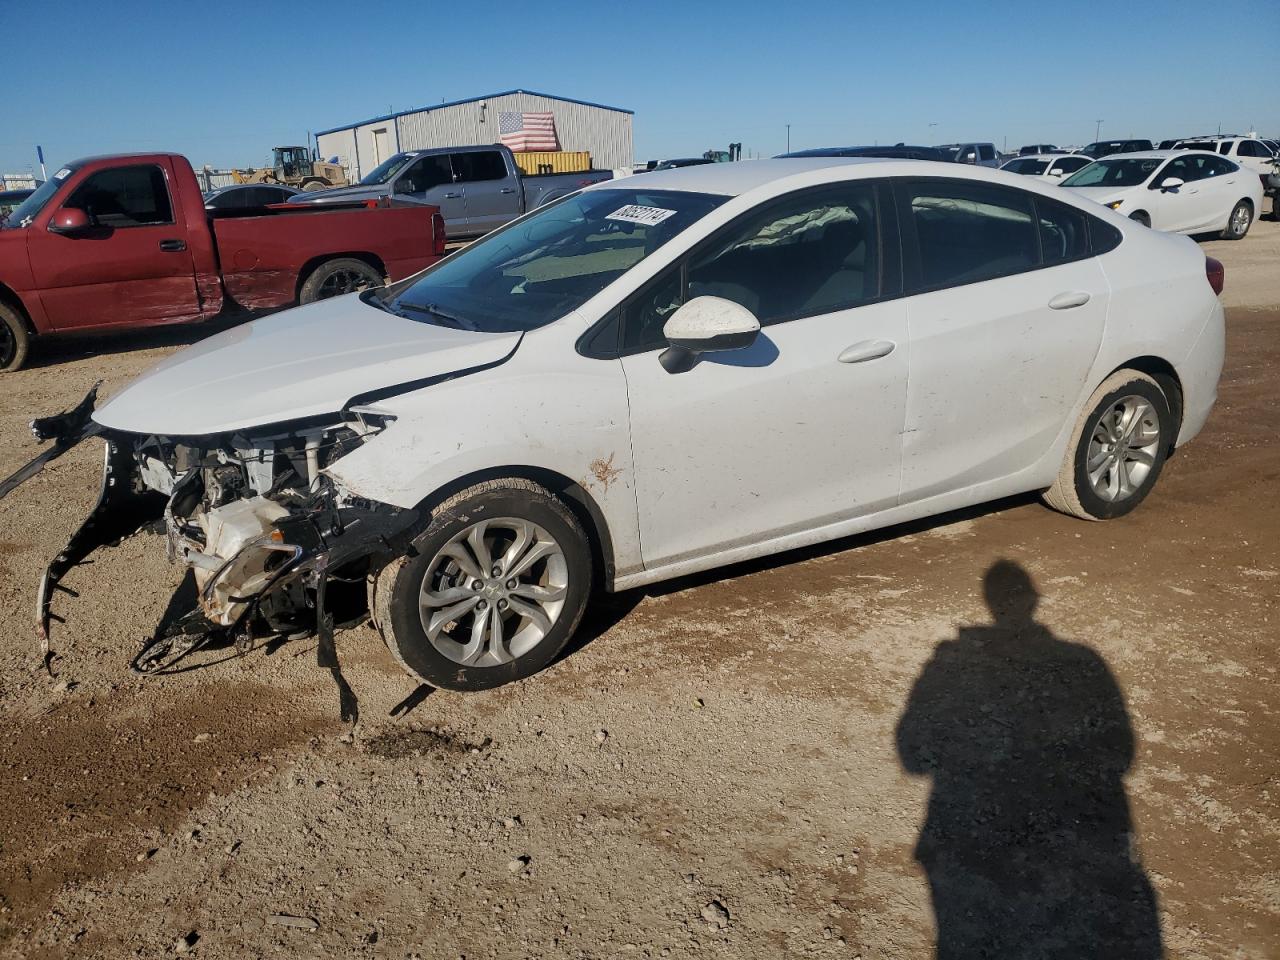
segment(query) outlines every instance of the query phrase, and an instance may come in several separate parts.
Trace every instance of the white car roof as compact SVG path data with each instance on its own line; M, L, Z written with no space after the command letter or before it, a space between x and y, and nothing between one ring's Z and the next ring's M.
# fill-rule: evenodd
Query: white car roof
M1063 153L1054 153L1029 154L1012 157L1005 163L1011 163L1017 160L1037 160L1056 161L1075 156L1092 162L1092 158L1086 156L1081 154Z
M1219 156L1211 151L1180 149L1170 149L1168 150L1158 150L1113 154L1098 158L1098 161L1129 159L1167 159L1172 157L1199 154L1211 156Z

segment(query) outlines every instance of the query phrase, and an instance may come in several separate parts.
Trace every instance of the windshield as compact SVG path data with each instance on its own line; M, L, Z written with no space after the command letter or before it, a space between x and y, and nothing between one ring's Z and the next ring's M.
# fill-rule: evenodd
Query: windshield
M1074 174L1062 181L1062 187L1128 187L1140 185L1148 180L1154 172L1164 161L1159 158L1140 158L1118 157L1098 160L1082 168Z
M376 185L388 182L405 166L416 157L416 154L402 153L393 156L379 165L358 182L362 185Z
M441 263L396 296L372 301L381 308L424 322L492 333L530 330L547 324L574 310L679 233L729 199L723 196L684 192L610 189L584 191L543 209L528 218L483 239Z
M27 227L48 201L72 172L70 168L63 168L37 188L33 194L15 208L0 225L0 229L17 229Z
M1012 173L1024 175L1042 175L1048 166L1050 161L1042 159L1020 158L1008 162L1001 168Z

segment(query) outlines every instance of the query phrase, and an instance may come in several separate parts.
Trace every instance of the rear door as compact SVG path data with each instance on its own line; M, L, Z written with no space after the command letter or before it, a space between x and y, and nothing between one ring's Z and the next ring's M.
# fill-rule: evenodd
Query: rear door
M644 562L650 568L814 528L896 505L907 369L905 312L897 291L896 237L884 245L891 256L882 256L878 232L891 212L872 183L861 181L798 192L776 200L730 224L640 291L622 308L623 365L628 387L637 498ZM663 325L680 304L701 295L719 296L747 306L763 324L757 343L746 349L705 355L692 369L674 375L662 367Z
M468 232L476 234L486 233L503 225L520 213L519 181L507 168L506 160L501 152L496 150L478 150L455 153L452 157L457 186L461 188L465 200Z
M422 155L414 161L398 176L393 189L393 194L409 196L421 202L439 206L449 234L466 233L467 217L461 187L454 183L454 172L448 153Z
M85 210L94 226L83 234L72 236L53 234L44 229L31 229L28 246L33 274L50 324L60 330L116 324L158 322L200 316L192 257L185 242L186 228L177 224L176 200L171 191L172 169L155 162L108 167L89 174L60 206ZM192 214L205 216L202 208Z
M1044 457L1072 414L1101 341L1110 291L1099 262L1089 254L1088 216L1076 208L1014 188L962 180L932 179L900 182L897 187L899 215L902 223L910 361L903 448L902 501L906 503L985 484L1009 481Z

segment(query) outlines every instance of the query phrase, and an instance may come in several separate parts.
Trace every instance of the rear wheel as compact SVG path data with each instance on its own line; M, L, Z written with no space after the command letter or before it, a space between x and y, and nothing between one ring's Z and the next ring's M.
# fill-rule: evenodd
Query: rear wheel
M300 188L303 192L314 192L327 189L331 186L327 181L320 179L309 179L301 183Z
M0 302L0 372L15 371L23 366L27 357L30 341L30 337L24 319L15 308Z
M563 649L580 623L593 581L591 552L585 533L571 511L545 488L524 479L487 481L462 491L437 507L426 531L415 540L411 554L387 565L371 585L370 611L390 650L407 671L433 686L458 690L482 690L526 678L548 666Z
M1221 238L1225 240L1241 240L1248 233L1253 219L1253 210L1251 205L1248 201L1242 200L1233 209L1226 227L1221 234Z
M384 279L379 271L366 262L352 258L340 258L323 263L314 269L302 286L298 301L303 304L356 292L384 284Z
M1056 481L1043 497L1050 507L1081 519L1104 520L1126 515L1145 499L1157 481L1173 441L1176 428L1168 400L1154 378L1134 370L1120 370L1108 377L1090 398L1068 444L1068 452Z
M1130 215L1128 218L1149 228L1151 224L1150 216L1145 211L1136 211Z

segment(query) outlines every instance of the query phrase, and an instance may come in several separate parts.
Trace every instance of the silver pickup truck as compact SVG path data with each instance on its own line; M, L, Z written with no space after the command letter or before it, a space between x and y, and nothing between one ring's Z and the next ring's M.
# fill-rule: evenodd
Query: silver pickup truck
M498 144L486 146L435 148L396 153L352 186L300 194L290 199L289 203L315 203L346 202L392 195L438 206L444 218L449 240L480 236L495 229L526 212L590 184L613 178L611 170L596 170L559 174L523 175L509 149Z

